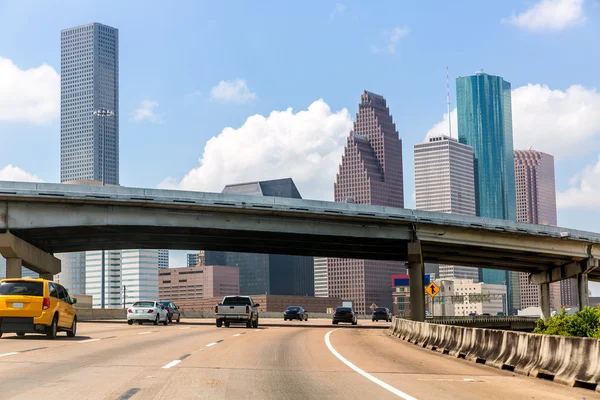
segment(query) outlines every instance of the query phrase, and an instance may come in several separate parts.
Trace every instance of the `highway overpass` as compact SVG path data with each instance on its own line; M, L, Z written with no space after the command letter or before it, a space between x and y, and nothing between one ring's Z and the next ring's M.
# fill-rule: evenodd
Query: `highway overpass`
M530 273L532 281L542 285L542 308L549 313L549 283L569 277L579 277L581 305L587 304L587 279L599 281L600 234L562 228L431 212L376 206L281 198L122 187L9 182L0 182L0 233L4 233L0 243L0 252L8 261L7 268L12 277L20 273L20 264L49 276L60 272L60 262L48 254L63 252L136 248L197 249L408 261L410 269L412 293L423 291L423 262L452 264L510 270ZM424 314L424 300L423 295L411 297L416 315Z

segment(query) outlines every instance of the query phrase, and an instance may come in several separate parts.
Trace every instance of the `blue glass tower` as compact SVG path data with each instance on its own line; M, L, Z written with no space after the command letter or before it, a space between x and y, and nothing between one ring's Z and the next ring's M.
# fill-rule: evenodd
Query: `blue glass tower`
M459 141L473 147L475 183L476 210L477 216L516 221L516 201L511 102L511 85L501 77L486 74L481 72L473 76L459 77L456 80L458 129ZM508 306L511 310L518 306L518 285L513 285L511 273L499 270L482 269L481 280L486 283L507 285L509 295Z

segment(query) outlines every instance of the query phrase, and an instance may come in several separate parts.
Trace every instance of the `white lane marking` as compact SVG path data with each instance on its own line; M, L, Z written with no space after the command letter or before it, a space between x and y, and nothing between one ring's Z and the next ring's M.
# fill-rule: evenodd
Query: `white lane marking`
M353 364L336 351L331 344L330 339L330 335L338 329L334 329L325 334L325 341L326 345L331 352L341 361L356 372L368 379L374 383L387 390L399 397L405 400L417 400L417 399L407 394L384 382L364 371Z
M260 332L262 330L259 329L257 329L253 331L257 332Z
M78 343L86 343L93 342L101 340L102 339L87 339L89 340L85 340L77 342Z
M191 327L184 327L180 328L180 330L184 330L191 329Z
M211 347L217 344L216 342L212 342L214 343L207 344L206 347Z
M147 332L143 332L137 334L139 335L150 334L153 332L148 331Z
M168 369L180 363L183 360L175 360L171 362L162 367L164 369Z
M241 334L235 334L232 336L236 337L241 336Z
M9 352L11 353L0 354L0 358L2 357L6 357L8 356L20 354L19 352Z

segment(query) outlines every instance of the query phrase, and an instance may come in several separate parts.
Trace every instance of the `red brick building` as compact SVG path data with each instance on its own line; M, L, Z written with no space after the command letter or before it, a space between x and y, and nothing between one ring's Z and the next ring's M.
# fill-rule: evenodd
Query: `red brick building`
M382 96L364 90L362 95L353 131L349 134L334 188L335 202L348 202L396 207L404 207L403 185L402 144L385 100ZM346 298L353 301L355 310L360 313L370 312L371 304L392 308L392 290L390 283L392 275L406 272L405 264L401 262L328 258L328 294L333 297Z

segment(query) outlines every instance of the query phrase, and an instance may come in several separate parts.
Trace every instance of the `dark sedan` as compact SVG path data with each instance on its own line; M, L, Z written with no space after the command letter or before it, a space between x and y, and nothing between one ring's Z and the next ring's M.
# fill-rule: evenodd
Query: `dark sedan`
M175 321L178 323L180 322L181 316L179 308L172 302L168 301L160 301L159 304L165 307L165 308L168 313L168 318L169 322L171 322Z
M308 312L301 307L297 306L289 306L284 312L284 321L290 320L297 319L301 321L307 321L308 319Z
M372 317L372 321L374 322L382 320L384 320L387 322L391 322L392 318L391 311L387 308L382 307L378 307L373 310Z
M338 324L339 322L350 323L353 325L357 325L357 317L355 311L350 307L337 307L333 315L332 324Z

